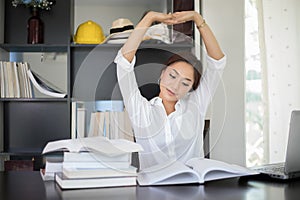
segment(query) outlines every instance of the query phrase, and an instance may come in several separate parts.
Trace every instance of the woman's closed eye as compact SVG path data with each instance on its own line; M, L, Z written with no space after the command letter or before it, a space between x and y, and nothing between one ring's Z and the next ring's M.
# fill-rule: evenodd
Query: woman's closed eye
M189 87L190 85L188 83L182 82L182 85L186 87Z
M169 76L173 79L177 78L176 77L176 76L170 73Z

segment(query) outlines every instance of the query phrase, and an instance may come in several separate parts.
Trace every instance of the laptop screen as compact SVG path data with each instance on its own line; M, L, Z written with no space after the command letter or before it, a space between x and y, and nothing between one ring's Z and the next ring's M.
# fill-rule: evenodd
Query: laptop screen
M286 154L285 171L287 173L296 172L300 172L300 161L299 157L300 149L300 110L296 110L292 111L290 122L289 134L287 150Z

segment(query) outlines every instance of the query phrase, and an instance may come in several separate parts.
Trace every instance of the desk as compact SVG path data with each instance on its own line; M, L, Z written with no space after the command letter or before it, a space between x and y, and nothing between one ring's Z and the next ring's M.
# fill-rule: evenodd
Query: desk
M299 199L300 191L300 180L296 180L291 182L276 182L268 180L261 180L254 178L234 178L208 182L203 185L182 185L178 186L134 187L108 188L73 190L61 190L53 181L43 182L40 176L39 172L21 171L11 171L9 172L0 172L0 200L7 200L25 199L36 200L43 200L74 199L93 200L106 199L113 200L120 199L133 200L137 199L150 200L150 199L157 200L179 200L186 199L190 200L197 199L205 199L240 200L245 199L249 200L270 199L274 200L281 199L285 199L294 200Z

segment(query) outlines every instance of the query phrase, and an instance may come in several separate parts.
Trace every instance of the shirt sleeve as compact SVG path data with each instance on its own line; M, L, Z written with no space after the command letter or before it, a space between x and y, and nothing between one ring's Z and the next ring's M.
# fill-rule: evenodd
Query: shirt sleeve
M205 115L208 106L212 100L213 97L221 79L223 71L225 67L226 63L226 55L222 58L220 60L216 60L207 55L207 67L204 73L201 78L199 86L193 93L194 96L199 103L200 107L200 111L202 115Z
M136 63L136 57L134 57L133 61L130 63L123 55L120 49L114 61L116 63L117 67L117 77L120 89L126 109L132 122L136 125L143 125L141 124L148 116L148 115L150 103L147 99L142 96L138 87L134 71L135 61Z

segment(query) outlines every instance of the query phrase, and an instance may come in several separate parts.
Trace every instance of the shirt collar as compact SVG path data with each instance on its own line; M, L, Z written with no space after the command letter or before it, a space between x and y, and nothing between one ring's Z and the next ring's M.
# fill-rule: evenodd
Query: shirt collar
M162 100L161 98L157 96L158 97L155 97L150 100L150 104L153 105L164 105L162 104ZM177 110L181 107L182 107L184 99L183 101L183 99L179 99L175 105L175 110Z
M157 96L158 97L155 97L150 100L150 104L153 105L158 105L162 104L162 99L161 98Z

